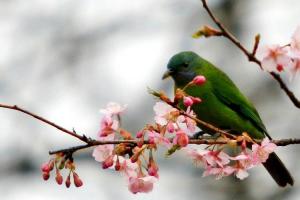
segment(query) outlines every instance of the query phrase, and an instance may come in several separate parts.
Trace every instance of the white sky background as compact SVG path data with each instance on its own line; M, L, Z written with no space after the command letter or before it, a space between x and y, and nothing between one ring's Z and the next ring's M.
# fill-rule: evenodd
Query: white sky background
M15 0L7 1L1 0L0 5L0 103L17 104L56 122L64 127L94 136L99 126L99 109L111 100L129 105L124 121L124 126L130 130L135 131L145 123L152 121L154 100L147 92L147 86L158 89L165 89L171 94L171 81L162 82L161 78L169 58L175 53L185 50L193 50L217 65L228 74L255 104L272 135L277 138L288 137L299 137L300 127L296 125L300 118L299 112L266 73L262 73L256 65L248 63L246 58L228 42L219 38L195 40L190 36L199 26L211 23L198 0L162 0L158 1L148 0L87 0L83 1L59 0ZM79 174L85 183L84 188L68 190L55 184L53 179L45 183L41 179L38 169L41 163L48 159L47 150L78 144L76 140L65 135L50 127L22 114L0 108L0 199L86 199L171 199L224 199L224 191L227 199L238 198L243 193L245 199L273 198L278 193L283 194L263 169L252 169L250 178L238 184L247 186L247 193L237 188L237 183L229 179L218 181L208 178L201 178L201 172L180 154L169 159L160 159L161 167L160 171L161 177L153 192L147 195L133 195L127 191L125 180L117 175L103 170L90 158L85 157L77 161ZM237 1L231 14L234 21L232 26L238 28L239 37L248 47L252 47L253 38L256 33L261 33L262 43L277 43L286 44L296 27L300 25L299 16L300 2L295 0L282 1L256 0L254 1ZM285 199L299 199L299 178L297 154L300 147L279 148L279 154L294 174L296 181L295 189ZM35 170L25 173L17 171L22 160L28 161ZM290 86L299 98L300 95L300 76ZM209 3L217 9L221 1L214 0ZM222 20L227 21L229 16L221 16Z

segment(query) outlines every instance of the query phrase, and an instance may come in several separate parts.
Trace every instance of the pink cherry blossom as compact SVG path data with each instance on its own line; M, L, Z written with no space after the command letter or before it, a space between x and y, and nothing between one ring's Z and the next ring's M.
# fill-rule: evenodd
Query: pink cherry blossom
M192 159L194 163L197 167L202 166L207 167L207 163L205 158L202 156L207 152L205 151L201 151L193 148L187 147L184 148L184 149L189 157L192 158Z
M156 181L157 179L155 177L151 176L145 176L143 177L130 177L128 180L128 186L129 192L130 190L133 194L140 193L147 193L153 190L153 185Z
M101 120L100 130L98 134L98 136L103 137L104 137L112 133L118 129L119 127L119 122L111 117L110 115L105 115Z
M149 142L155 144L161 144L167 147L168 148L170 148L171 144L170 140L162 135L162 134L159 133L154 131L147 131Z
M247 153L243 151L244 152L240 152L242 153L234 157L230 157L231 160L237 161L240 166L241 164L240 168L241 167L245 169L249 169L251 168L256 164L254 163L253 162L252 154L251 153Z
M197 85L203 85L206 81L206 80L205 76L199 75L195 77L192 82Z
M94 148L93 153L94 154L92 154L96 161L100 162L104 162L108 157L112 155L114 147L114 145L113 144L110 144L106 145L100 145ZM114 133L104 137L99 137L98 140L101 141L110 141L114 140L115 135Z
M298 51L299 55L293 57L293 65L291 65L288 69L288 71L287 71L290 77L290 81L291 81L296 77L299 75L300 71L300 50Z
M262 58L261 64L263 69L269 72L280 72L285 69L284 68L288 67L292 64L292 60L291 59L288 55L288 47L282 47L276 44L277 45L271 45L265 46L260 50L263 55L263 60Z
M257 164L265 162L268 158L270 153L274 152L275 148L276 150L277 145L273 143L266 137L267 138L264 138L261 144L262 145L254 144L252 146L252 160L253 164Z
M223 151L219 151L207 150L204 154L203 156L207 163L212 166L218 166L222 167L226 165L230 162L230 156L224 152Z
M127 107L127 105L121 106L120 104L113 102L109 102L106 107L105 109L101 109L100 112L104 113L106 115L110 115L110 116L114 115L118 115L122 113Z
M249 173L247 172L247 168L241 167L243 166L239 166L235 168L234 167L234 172L237 178L240 178L238 179L242 180L249 176Z
M179 129L183 130L186 133L190 136L194 135L195 132L199 131L199 128L197 127L197 123L192 119L189 117L182 115L180 115L177 119L177 124L179 125ZM191 116L196 117L196 116L189 106L186 111L187 114Z
M153 108L156 116L155 117L155 122L160 125L163 126L167 125L168 121L172 118L171 112L176 111L176 109L169 105L165 103L161 102L157 102L154 106Z
M291 41L291 47L293 50L297 50L300 51L300 26L298 26L292 36Z
M169 122L166 127L167 131L170 133L171 133L175 132L178 128L176 124L177 123Z
M205 170L203 174L203 178L204 177L211 175L216 175L216 178L217 180L222 178L223 177L228 176L235 172L235 169L232 167L231 166L217 167L208 166Z
M123 173L127 178L132 177L137 177L138 175L138 167L139 167L137 163L132 163L130 159L127 159L123 158L125 157L119 156L119 161L121 166L120 167L120 171L123 172Z
M180 130L176 132L176 136L173 139L173 144L179 145L181 147L185 147L187 146L189 142L189 138L188 136L184 131Z

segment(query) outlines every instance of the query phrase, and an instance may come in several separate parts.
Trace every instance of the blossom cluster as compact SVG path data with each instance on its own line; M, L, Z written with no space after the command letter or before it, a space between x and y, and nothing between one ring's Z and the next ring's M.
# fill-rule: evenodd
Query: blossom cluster
M62 185L63 181L63 176L62 176L60 171L64 168L68 170L68 174L66 179L65 181L65 185L68 189L71 185L71 175L73 175L73 181L75 186L80 188L83 184L82 180L80 179L78 175L75 171L75 165L71 158L67 158L67 156L61 153L57 153L54 158L52 158L47 162L43 164L42 163L41 169L43 177L43 178L46 182L50 177L50 172L54 170L56 175L55 179L58 185Z
M269 72L279 72L286 71L289 75L291 80L299 74L300 70L300 25L293 34L291 38L291 42L288 44L283 46L276 44L263 46L259 51L261 52L262 56L261 64L263 69Z
M246 148L246 140L243 140L242 151L238 154L234 156L230 156L221 149L219 150L201 150L189 147L185 149L187 153L193 160L196 166L204 166L204 171L203 176L215 175L217 179L234 174L237 178L241 179L241 180L245 178L249 175L247 171L252 168L265 162L268 158L270 153L274 152L275 148L277 147L274 143L270 142L268 138L265 138L260 145L256 143L252 144L252 149L250 150Z

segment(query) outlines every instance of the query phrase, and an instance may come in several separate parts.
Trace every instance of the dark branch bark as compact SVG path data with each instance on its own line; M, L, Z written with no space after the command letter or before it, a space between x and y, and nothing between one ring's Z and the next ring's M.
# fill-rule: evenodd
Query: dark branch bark
M96 146L100 145L115 144L120 144L124 143L136 145L138 142L138 140L115 140L113 141L94 141L90 143L85 145L81 145L63 149L52 151L49 152L50 155L61 153L67 154L68 153L73 153L79 150L85 149ZM188 144L195 144L200 145L204 144L209 145L213 145L217 144L220 145L224 145L230 143L234 140L225 140L205 139L190 139ZM300 139L281 139L279 140L270 140L278 146L285 146L295 144L300 144ZM143 144L149 144L149 140L145 140ZM261 144L261 140L256 140L254 141Z

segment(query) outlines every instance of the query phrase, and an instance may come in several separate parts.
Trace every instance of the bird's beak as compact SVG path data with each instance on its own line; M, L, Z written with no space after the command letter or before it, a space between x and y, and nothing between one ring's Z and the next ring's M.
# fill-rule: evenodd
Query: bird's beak
M173 71L168 70L163 74L162 79L163 80L171 76L173 72Z

